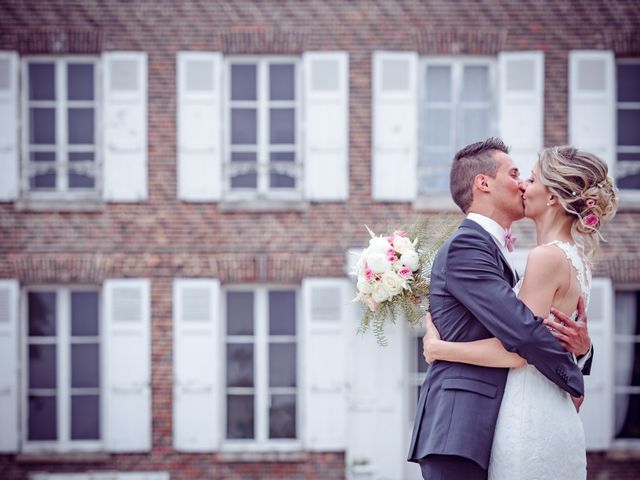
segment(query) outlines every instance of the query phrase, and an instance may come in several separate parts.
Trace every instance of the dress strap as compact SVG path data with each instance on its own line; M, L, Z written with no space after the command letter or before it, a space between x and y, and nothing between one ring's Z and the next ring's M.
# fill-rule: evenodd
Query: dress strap
M585 300L585 309L589 304L590 285L592 279L591 274L591 270L586 266L583 258L576 245L568 242L564 242L557 240L555 240L544 245L553 245L562 250L576 272L578 281Z

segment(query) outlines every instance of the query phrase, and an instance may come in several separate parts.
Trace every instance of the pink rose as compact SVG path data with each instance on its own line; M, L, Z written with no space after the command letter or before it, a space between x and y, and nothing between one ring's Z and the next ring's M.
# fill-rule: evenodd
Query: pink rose
M392 234L395 236L406 237L406 232L402 230L397 230Z
M595 200L590 198L586 202L587 207L591 208L592 207L596 205L596 201Z
M392 244L394 239L394 236L388 236L387 238L387 242L390 244Z
M590 214L585 217L584 216L583 222L587 227L591 228L595 228L599 221L599 217L595 214L591 213Z
M395 255L395 253L396 253L394 248L392 247L391 247L386 251L388 252L386 252L388 256Z
M390 263L394 263L394 262L398 261L398 257L394 255L389 255L387 258L387 259Z
M372 280L374 276L374 274L373 270L371 270L366 262L365 261L364 268L364 272L365 280L368 282Z
M400 269L398 273L402 278L408 278L411 276L412 272L410 268L405 266Z

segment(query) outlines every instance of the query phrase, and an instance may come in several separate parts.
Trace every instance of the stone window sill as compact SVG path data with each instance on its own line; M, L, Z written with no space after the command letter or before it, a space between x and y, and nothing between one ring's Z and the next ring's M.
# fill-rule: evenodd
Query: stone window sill
M16 459L17 463L31 464L46 463L63 463L67 464L72 463L81 463L79 464L89 463L93 464L98 463L104 463L110 461L110 454L102 452L75 452L71 453L37 452L31 453L23 453L16 455Z
M281 452L274 451L270 452L223 452L218 455L219 462L230 463L268 463L272 462L285 463L303 463L307 462L309 458L309 454L305 452Z
M433 212L453 212L460 213L460 209L446 192L441 195L439 196L427 196L416 199L413 203L413 208L418 211Z
M619 190L618 207L618 211L630 211L635 212L640 211L640 190L635 191L631 191Z
M298 200L284 200L262 199L253 199L249 200L225 200L218 203L218 208L223 212L303 212L308 210L309 206L309 202Z
M100 199L46 199L24 198L15 202L15 210L20 211L51 212L74 212L78 211L85 212L100 212L104 210L105 206L105 202Z

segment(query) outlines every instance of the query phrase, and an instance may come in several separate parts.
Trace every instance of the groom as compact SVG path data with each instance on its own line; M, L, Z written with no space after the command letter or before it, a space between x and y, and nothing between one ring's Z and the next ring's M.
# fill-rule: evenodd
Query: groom
M430 290L430 311L443 340L467 342L496 336L507 350L517 353L544 375L574 397L583 397L583 378L580 370L546 326L515 295L512 289L518 279L506 257L505 234L512 222L523 218L524 210L518 169L508 154L508 149L500 139L490 138L485 141L472 144L456 153L451 169L450 186L453 199L468 217L440 249L433 263ZM420 394L408 459L420 464L424 479L486 479L494 431L509 369L480 367L466 364L437 361L430 366ZM585 329L571 340L563 339L575 353L586 354L584 372L588 375L591 362L590 343Z

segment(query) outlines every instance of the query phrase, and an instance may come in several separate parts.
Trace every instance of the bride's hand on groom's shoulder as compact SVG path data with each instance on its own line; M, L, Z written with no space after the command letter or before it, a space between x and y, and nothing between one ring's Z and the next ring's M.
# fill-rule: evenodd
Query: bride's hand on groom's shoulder
M425 318L425 334L423 338L423 355L427 363L431 364L437 360L437 346L440 340L440 335L432 320L431 316L428 312Z

